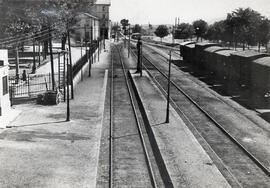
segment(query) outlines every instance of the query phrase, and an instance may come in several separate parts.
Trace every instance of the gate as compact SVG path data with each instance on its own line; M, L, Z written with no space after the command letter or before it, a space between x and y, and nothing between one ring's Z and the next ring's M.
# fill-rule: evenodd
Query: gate
M29 99L34 98L36 98L38 94L41 94L49 90L52 90L52 77L50 73L48 74L42 74L36 75L38 74L33 75L29 74L28 75L25 80L19 79L18 81L15 76L9 76L10 100L13 101L16 99L29 98ZM58 72L55 76L56 88L60 88L64 87L59 84L63 82L60 82L59 78L62 76L58 76Z

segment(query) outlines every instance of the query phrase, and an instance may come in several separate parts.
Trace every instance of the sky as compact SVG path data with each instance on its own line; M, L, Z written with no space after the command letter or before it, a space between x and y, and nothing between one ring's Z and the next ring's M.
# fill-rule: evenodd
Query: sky
M209 23L220 20L226 18L227 14L240 7L245 8L249 7L267 17L270 18L270 0L111 0L111 10L110 8L111 20L114 22L120 22L120 20L124 18L129 19L131 24L146 24L150 23L155 25L160 24L173 24L176 17L180 17L180 22L186 22L191 23L195 20L199 19L203 19Z

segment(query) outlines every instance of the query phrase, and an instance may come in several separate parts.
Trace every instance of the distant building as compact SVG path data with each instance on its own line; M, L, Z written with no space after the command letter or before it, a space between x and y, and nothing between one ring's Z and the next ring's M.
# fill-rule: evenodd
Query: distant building
M6 50L0 50L0 124L4 124L8 123L7 121L10 108L10 100L8 82L8 51Z
M75 26L74 25L75 30L76 38L77 41L84 42L85 36L87 41L90 41L90 39L95 40L97 40L99 36L100 31L100 27L99 18L96 17L87 13L83 13L79 15L75 18L78 20Z
M95 4L91 7L90 8L90 13L94 15L99 18L100 22L100 36L103 37L103 35L106 39L109 38L110 34L110 29L111 31L110 25L111 27L110 18L110 11L111 1L109 0L97 0Z

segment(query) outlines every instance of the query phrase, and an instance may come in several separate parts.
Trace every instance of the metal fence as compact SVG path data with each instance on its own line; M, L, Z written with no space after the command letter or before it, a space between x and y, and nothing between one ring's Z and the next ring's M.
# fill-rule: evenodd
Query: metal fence
M53 89L52 79L52 75L49 73L47 74L28 74L25 79L21 78L17 79L16 76L9 76L9 84L10 96L11 102L13 99L20 98L36 98L38 94L41 94L49 90ZM90 48L85 55L80 58L72 67L73 77L78 73L87 62L89 57L93 57L94 53L99 46L98 45L99 43L95 44L95 43L90 46ZM63 75L59 75L59 73L54 74L55 84L55 88L64 89L65 89L66 83L66 79L65 75L67 74L67 69L64 74L64 81L62 80L58 80L63 77Z
M16 98L32 97L36 97L37 95L46 92L44 91L52 90L52 76L50 73L48 74L32 75L30 74L27 76L25 80L20 79L16 79L16 77L14 76L10 76L9 79L9 83L10 93L11 99ZM58 78L58 72L55 76L56 87L59 87Z

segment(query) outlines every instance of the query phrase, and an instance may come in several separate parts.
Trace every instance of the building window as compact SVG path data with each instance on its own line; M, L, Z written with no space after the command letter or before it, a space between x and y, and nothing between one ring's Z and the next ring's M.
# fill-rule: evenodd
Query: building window
M3 95L6 95L8 92L8 81L7 76L5 76L2 78L3 90Z
M103 19L107 18L106 17L104 13L103 15Z
M0 60L0 66L4 66L4 61Z
M105 6L104 7L103 5L102 10L105 11Z

